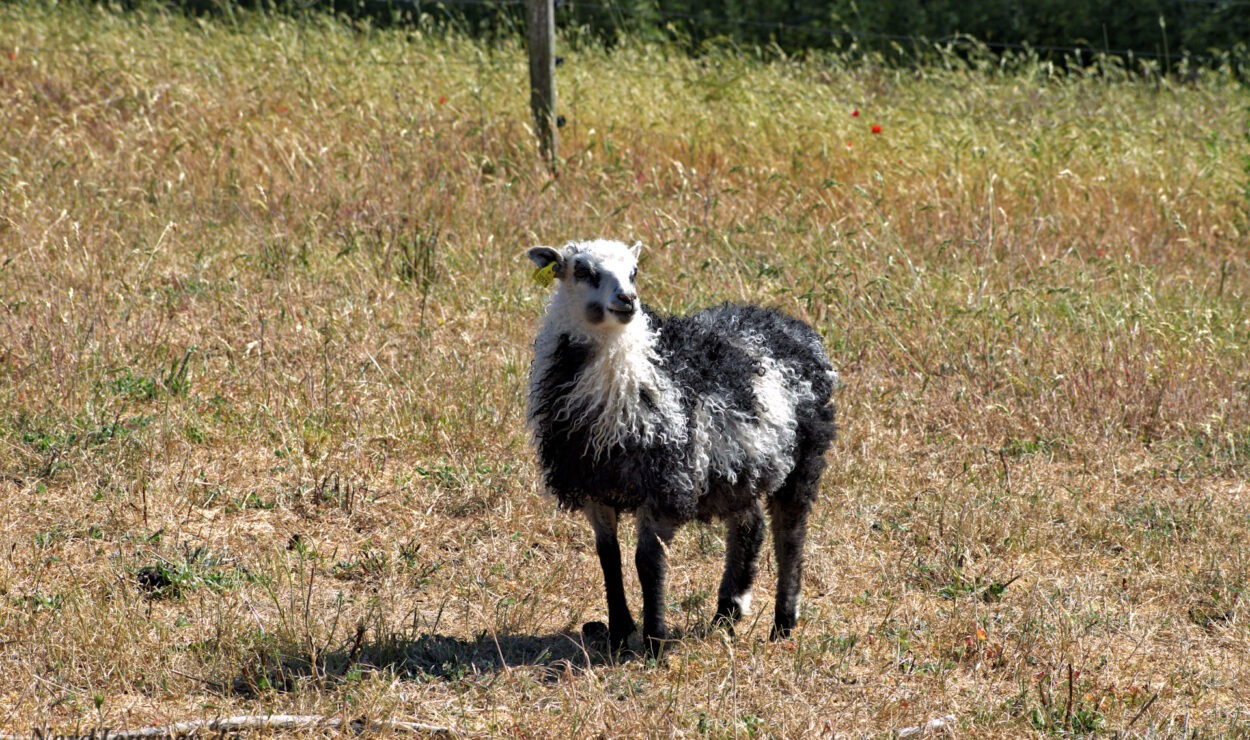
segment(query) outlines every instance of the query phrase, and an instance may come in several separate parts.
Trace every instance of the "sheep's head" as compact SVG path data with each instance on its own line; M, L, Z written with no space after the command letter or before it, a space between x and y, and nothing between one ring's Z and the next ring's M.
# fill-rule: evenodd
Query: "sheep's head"
M572 242L559 249L543 246L530 248L525 254L543 273L547 272L558 281L557 293L551 309L565 311L566 319L581 327L588 334L613 330L630 323L641 309L634 284L641 244L631 246L612 240L595 240L584 242Z

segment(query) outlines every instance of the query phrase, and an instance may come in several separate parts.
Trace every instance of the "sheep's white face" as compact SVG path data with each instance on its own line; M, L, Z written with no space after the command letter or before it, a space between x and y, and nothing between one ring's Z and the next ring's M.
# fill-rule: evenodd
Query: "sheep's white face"
M571 242L560 249L542 246L527 250L527 257L541 269L550 267L551 273L558 281L557 293L551 309L565 312L567 320L574 322L586 333L614 331L630 323L641 310L635 286L640 243L631 246L612 240L596 240L584 242Z

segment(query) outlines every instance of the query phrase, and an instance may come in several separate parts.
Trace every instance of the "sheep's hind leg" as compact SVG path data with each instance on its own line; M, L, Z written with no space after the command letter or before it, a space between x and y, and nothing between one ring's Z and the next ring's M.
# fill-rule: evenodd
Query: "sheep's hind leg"
M770 639L787 639L797 624L803 562L803 553L807 527L807 520L811 505L806 499L798 501L773 499L770 503L771 522L778 579L775 606L774 624Z
M675 526L671 521L654 515L643 508L638 514L638 542L635 561L643 594L643 625L644 647L647 655L658 658L662 652L668 635L664 619L665 602L666 550L673 537Z
M772 639L787 639L797 624L808 515L818 496L819 481L826 464L824 456L834 436L834 410L830 404L799 411L799 423L796 464L783 486L770 499L769 506L778 579L776 596L774 625L771 634Z
M617 534L618 528L618 513L613 507L599 504L587 504L585 512L594 530L596 549L604 577L608 610L608 635L610 647L615 652L623 647L631 634L637 630L628 606L623 585L621 553ZM583 630L591 637L591 625L596 623L588 623Z
M731 632L734 623L749 613L752 589L757 573L758 557L764 538L764 521L762 509L758 501L754 501L750 507L727 518L726 523L727 540L725 569L719 589L717 606L714 622L729 628Z

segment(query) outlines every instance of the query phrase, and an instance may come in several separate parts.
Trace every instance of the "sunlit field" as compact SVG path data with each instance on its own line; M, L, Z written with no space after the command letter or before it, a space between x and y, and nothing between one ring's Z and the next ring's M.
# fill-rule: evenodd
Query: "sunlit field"
M195 18L18 3L0 8L0 733L81 732L270 713L367 721L380 733L436 727L461 736L885 736L941 718L958 736L1250 734L1250 486L1250 93L1217 71L1178 82L1111 65L1063 72L1041 60L944 56L907 70L829 56L796 61L715 48L702 57L626 43L609 52L576 36L561 38L559 176L535 154L524 46L419 30L370 30L327 18ZM590 527L543 494L523 418L530 348L546 298L522 249L597 236L643 241L642 299L667 312L737 300L779 307L816 325L840 373L839 428L809 536L802 619L793 641L769 642L773 564L765 554L754 615L731 636L710 626L725 543L716 524L683 528L671 552L669 619L682 636L660 662L582 645L581 625L607 616Z

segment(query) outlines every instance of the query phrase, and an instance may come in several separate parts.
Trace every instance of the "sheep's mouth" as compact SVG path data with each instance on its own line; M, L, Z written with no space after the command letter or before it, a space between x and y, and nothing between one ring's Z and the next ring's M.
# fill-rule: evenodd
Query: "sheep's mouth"
M622 309L608 308L607 312L616 318L620 323L628 323L632 320L636 313L633 308Z

